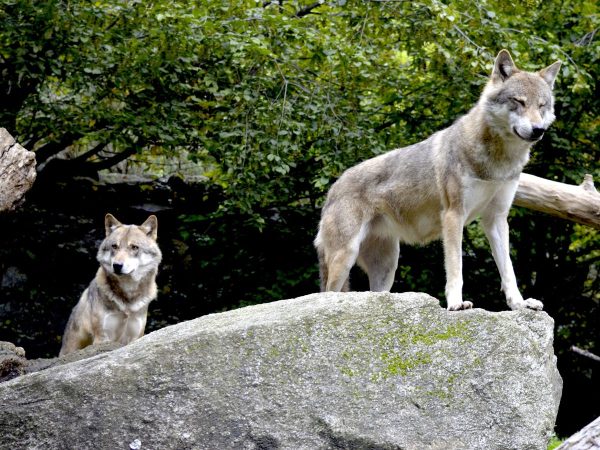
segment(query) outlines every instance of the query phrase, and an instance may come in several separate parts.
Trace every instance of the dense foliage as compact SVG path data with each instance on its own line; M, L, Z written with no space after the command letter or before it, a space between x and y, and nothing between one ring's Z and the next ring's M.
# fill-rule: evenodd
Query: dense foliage
M558 121L549 139L539 146L532 170L561 180L580 181L583 172L597 173L598 101L595 84L598 77L598 8L594 0L541 2L534 0L520 2L482 1L363 2L350 6L343 1L262 3L257 1L145 2L137 0L32 2L27 0L3 0L0 12L0 90L1 100L0 123L38 153L39 164L73 144L77 158L46 166L47 172L86 175L110 166L136 152L149 156L189 149L194 157L206 163L206 174L229 194L225 207L248 212L261 207L309 201L314 205L342 170L357 161L399 145L415 142L455 119L474 102L499 48L508 48L519 65L533 70L560 58L564 63L558 83Z
M237 297L214 305L214 310L284 297L317 287L311 240L324 192L346 167L389 149L418 141L464 114L477 98L500 48L509 49L518 66L534 71L558 59L564 62L555 88L557 122L535 148L528 172L563 182L580 183L586 172L600 180L600 131L598 86L599 73L598 6L596 0L442 1L263 1L224 2L217 0L144 2L140 0L60 1L0 0L0 123L28 148L35 149L40 167L39 185L50 186L58 179L92 175L134 155L151 163L167 156L189 154L200 166L218 200L210 211L186 210L179 219L178 240L169 243L203 260L199 273L216 277L205 283L221 295L238 282ZM589 364L567 352L572 344L600 353L598 340L600 239L597 231L515 208L511 222L515 267L525 295L541 299L557 322L557 348L574 380L589 383L593 376ZM485 307L504 309L498 290L498 276L479 228L470 226L465 235L465 294ZM404 249L394 290L424 290L439 297L443 292L442 249L435 243L425 249ZM246 233L248 246L259 235L237 223L232 229L223 218L234 213L266 233L277 232L279 246L287 237L304 246L295 269L289 261L273 274L260 272L265 263L261 246L243 248L219 242L230 233ZM228 279L213 275L244 258L249 266L232 268ZM222 218L208 226L207 216L216 211ZM356 286L361 286L360 274L355 275Z

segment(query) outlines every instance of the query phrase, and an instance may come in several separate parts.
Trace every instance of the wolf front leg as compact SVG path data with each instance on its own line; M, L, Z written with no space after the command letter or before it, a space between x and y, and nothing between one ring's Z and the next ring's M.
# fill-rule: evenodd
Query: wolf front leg
M462 288L463 284L462 269L462 235L464 223L464 216L461 211L456 208L450 208L442 211L442 224L444 255L444 260L446 276L446 285L445 292L448 310L453 311L473 308L472 302L462 300Z
M514 271L510 256L509 237L509 229L507 221L507 212L490 211L482 216L482 226L491 248L494 259L501 277L501 286L506 298L508 306L513 310L527 308L538 310L543 309L543 305L540 301L533 299L524 300L518 288Z

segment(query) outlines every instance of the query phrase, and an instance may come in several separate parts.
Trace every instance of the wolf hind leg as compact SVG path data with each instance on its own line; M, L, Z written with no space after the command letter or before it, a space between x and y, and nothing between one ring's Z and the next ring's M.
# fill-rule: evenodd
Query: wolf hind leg
M88 289L85 289L79 301L73 309L70 315L63 335L61 348L59 354L61 356L81 349L93 343L94 339L89 320L89 314Z
M320 272L321 278L321 290L339 292L349 290L349 277L350 271L356 262L358 255L360 246L365 234L366 224L362 223L358 220L350 222L346 216L345 227L330 227L322 225L316 240L316 244L319 257ZM343 234L341 230L345 231Z
M368 236L363 242L360 248L358 259L358 264L367 273L369 280L370 290L378 292L386 291L390 291L393 284L397 267L400 250L398 238L388 237Z
M336 250L330 259L327 269L328 273L325 288L326 291L342 292L349 290L349 274L356 261L358 250L356 250L350 246L349 246Z

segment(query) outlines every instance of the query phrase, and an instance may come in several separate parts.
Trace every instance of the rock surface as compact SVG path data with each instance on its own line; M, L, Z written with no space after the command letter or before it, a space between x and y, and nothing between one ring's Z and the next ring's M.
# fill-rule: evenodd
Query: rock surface
M120 347L117 343L104 343L86 347L86 348L59 357L49 358L43 358L28 360L25 356L25 350L21 347L17 347L10 342L0 341L0 383L4 382L22 375L35 372L57 366L66 364L84 359L106 352L114 350Z
M36 177L36 163L35 154L27 150L17 143L5 128L0 128L0 211L9 210L14 209L22 200L26 192L30 189L34 182Z
M27 362L25 358L25 350L21 347L17 347L10 342L0 341L0 382L6 381L17 377L26 373L26 368Z
M211 449L474 449L544 449L554 427L562 386L553 351L553 320L544 312L527 311L491 313L479 309L450 313L440 307L437 300L425 294L354 293L318 294L203 317L156 331L125 347L85 359L33 373L0 384L0 412L1 448L72 448Z

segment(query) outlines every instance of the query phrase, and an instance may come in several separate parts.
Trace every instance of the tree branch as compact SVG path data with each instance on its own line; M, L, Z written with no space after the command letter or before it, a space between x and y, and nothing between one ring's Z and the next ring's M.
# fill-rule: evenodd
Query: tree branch
M545 213L600 229L600 194L596 191L591 175L586 175L583 183L578 186L561 183L522 173L519 180L519 184L513 204Z
M102 142L95 146L91 149L80 155L75 158L74 159L74 160L79 161L84 161L90 157L95 155L99 153L105 146L106 148L106 143Z
M68 132L62 136L59 140L50 142L41 146L41 147L36 150L36 158L38 161L38 165L46 161L50 158L74 143L78 139L83 135Z
M296 12L295 17L300 18L301 18L312 13L312 11L318 7L323 5L325 3L322 1L317 1L312 4L307 6Z
M115 165L131 156L137 152L136 147L128 147L127 149L119 153L100 162L94 163L90 165L96 171L98 171L109 168Z
M571 346L570 350L578 354L591 359L597 362L600 362L600 357L586 350L581 349L576 346Z

